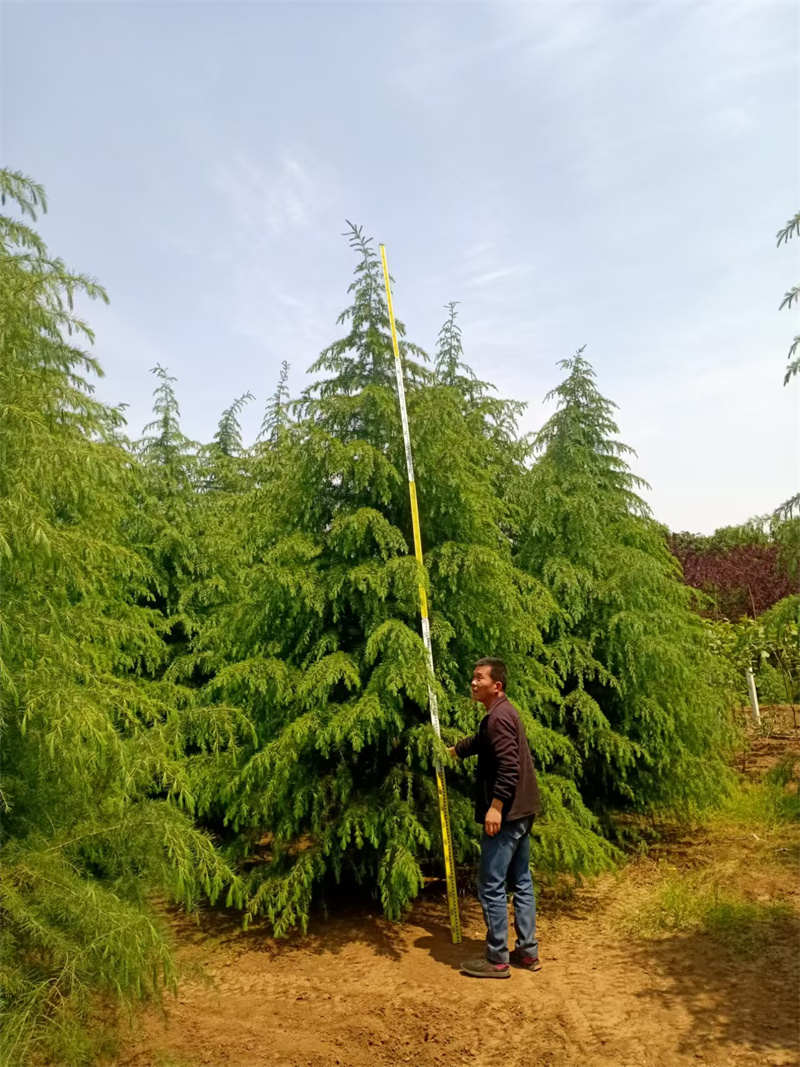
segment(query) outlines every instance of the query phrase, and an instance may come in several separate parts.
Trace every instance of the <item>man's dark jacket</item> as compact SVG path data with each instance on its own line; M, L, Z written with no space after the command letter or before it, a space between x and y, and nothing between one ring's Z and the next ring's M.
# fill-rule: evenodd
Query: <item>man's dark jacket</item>
M502 820L513 820L541 813L541 806L536 775L530 750L518 712L503 693L498 697L482 720L477 733L455 744L456 754L463 759L477 754L478 760L475 805L475 820L482 824L494 797L503 802Z

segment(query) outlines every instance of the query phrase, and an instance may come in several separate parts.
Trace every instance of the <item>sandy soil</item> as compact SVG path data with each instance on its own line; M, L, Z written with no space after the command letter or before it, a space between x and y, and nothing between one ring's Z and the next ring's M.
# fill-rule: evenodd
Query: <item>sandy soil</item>
M725 828L699 831L669 843L615 875L603 877L565 901L542 894L539 925L543 971L533 974L515 970L508 981L480 981L458 974L459 961L482 954L484 927L478 906L469 898L462 903L463 944L452 946L441 885L431 885L404 924L389 924L374 910L352 907L312 926L308 935L277 942L255 928L243 934L231 919L207 913L198 926L175 920L183 961L193 974L182 982L177 998L166 998L165 1011L140 1014L114 1063L119 1067L335 1067L502 1065L509 1067L673 1067L787 1067L800 1062L800 831L789 841ZM706 934L674 934L650 941L622 934L620 914L663 875L665 862L678 871L725 864L738 890L754 900L784 900L792 909L756 954L725 949ZM784 735L783 740L756 743L752 765L767 766L787 746L800 752L800 744Z

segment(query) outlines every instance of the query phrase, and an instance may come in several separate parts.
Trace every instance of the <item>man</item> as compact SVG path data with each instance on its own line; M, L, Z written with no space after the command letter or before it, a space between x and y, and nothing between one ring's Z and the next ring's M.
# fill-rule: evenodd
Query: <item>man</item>
M448 750L451 755L462 759L478 754L475 818L483 826L478 893L487 927L486 958L463 963L461 971L472 977L505 978L510 976L509 963L530 970L539 970L534 890L529 867L530 847L530 830L534 816L540 812L539 792L530 750L518 712L505 695L507 674L504 662L495 658L482 658L475 665L471 686L472 698L485 706L486 712L475 735L461 740ZM510 954L508 948L508 919L506 881L513 894L516 946Z

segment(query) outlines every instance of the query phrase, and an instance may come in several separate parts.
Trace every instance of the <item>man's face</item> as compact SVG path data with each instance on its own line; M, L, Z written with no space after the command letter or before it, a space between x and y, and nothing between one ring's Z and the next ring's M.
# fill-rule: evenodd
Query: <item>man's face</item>
M491 667L484 665L474 667L471 685L472 698L485 704L492 701L496 697L500 690L500 683L493 680L491 676Z

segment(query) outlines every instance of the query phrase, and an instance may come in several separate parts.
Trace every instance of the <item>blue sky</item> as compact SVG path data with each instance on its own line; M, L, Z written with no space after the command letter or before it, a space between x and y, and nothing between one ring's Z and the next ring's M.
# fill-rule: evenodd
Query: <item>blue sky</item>
M619 404L620 437L639 452L633 468L653 485L647 498L657 518L676 529L710 530L769 510L800 488L800 390L781 386L786 350L798 327L795 312L777 309L784 292L800 278L800 240L776 250L774 233L800 206L799 6L786 2L603 3L464 4L4 3L2 7L2 162L45 183L51 207L40 228L54 253L104 282L112 305L89 310L106 376L97 388L101 398L129 403L130 434L137 436L150 414L153 363L161 362L177 377L185 433L208 441L223 407L248 388L257 396L243 418L247 439L253 438L284 358L296 393L321 348L335 338L354 262L342 233L349 218L386 245L395 282L395 309L412 339L432 352L447 300L459 300L466 360L505 395L529 402L523 428L535 430L551 412L542 399L563 375L555 363L585 343L602 392Z

